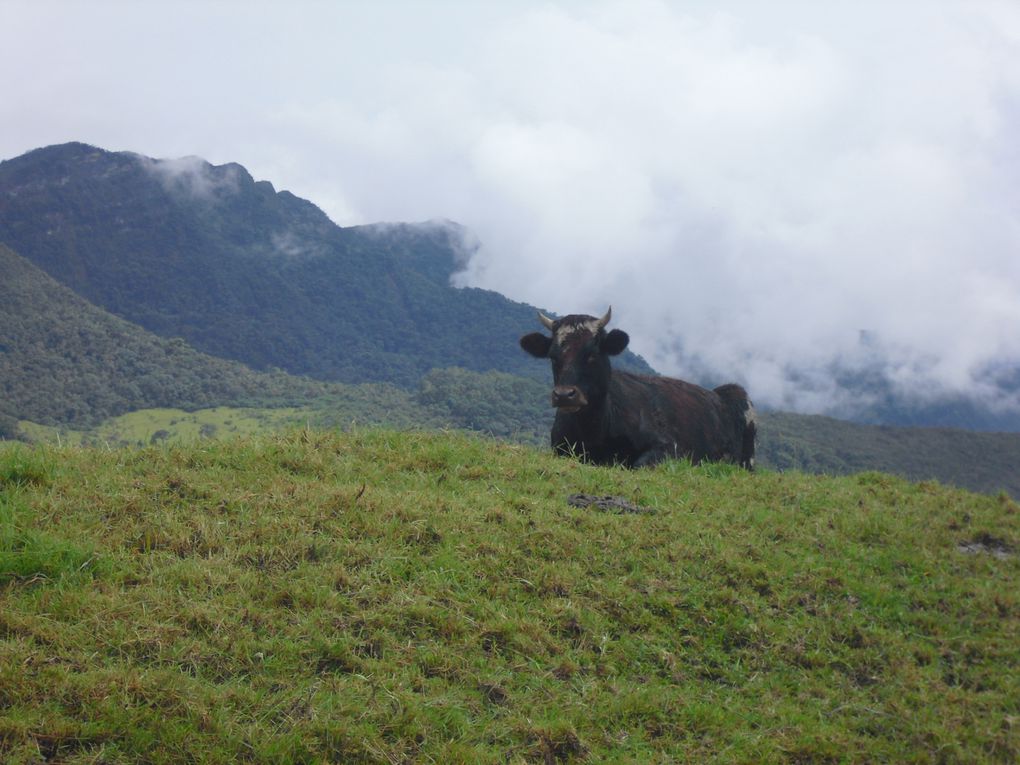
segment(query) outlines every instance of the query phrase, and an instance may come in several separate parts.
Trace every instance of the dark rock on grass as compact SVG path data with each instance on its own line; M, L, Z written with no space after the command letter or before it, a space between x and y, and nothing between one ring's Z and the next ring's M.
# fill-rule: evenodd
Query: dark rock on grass
M572 494L567 499L568 504L574 507L586 507L593 506L597 509L608 512L627 513L653 513L653 509L637 505L621 497L615 496L599 496L584 494Z

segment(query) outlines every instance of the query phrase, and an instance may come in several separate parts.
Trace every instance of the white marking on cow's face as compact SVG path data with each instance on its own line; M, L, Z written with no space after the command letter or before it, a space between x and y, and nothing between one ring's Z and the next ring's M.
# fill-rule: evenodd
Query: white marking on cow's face
M748 407L745 411L745 425L757 424L757 417L756 412L753 406L749 401Z
M584 333L594 336L598 330L598 320L593 319L578 323L572 323L561 325L556 331L554 339L559 344L563 344L570 337L575 334Z

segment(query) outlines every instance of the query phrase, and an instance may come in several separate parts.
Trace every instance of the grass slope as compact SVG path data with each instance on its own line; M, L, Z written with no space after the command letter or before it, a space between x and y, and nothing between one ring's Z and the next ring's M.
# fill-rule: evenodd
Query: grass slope
M97 427L85 430L41 425L25 420L18 422L19 431L29 442L76 446L102 446L109 447L142 446L158 443L189 445L205 439L231 439L239 436L266 435L299 427L344 428L362 424L404 429L418 427L442 428L446 422L433 413L417 405L412 394L385 384L363 384L358 386L346 386L345 395L323 396L304 406L286 407L218 407L189 411L173 408L143 409L107 419Z
M0 445L0 759L6 763L261 762L1015 762L1020 755L1020 559L1020 514L1014 502L874 474L832 479L672 463L641 473L587 466L537 450L458 435L378 431L337 434L305 430L283 435L130 450ZM621 495L649 512L617 514L567 505L572 492Z
M310 399L305 405L285 408L221 407L191 411L176 409L141 410L109 419L88 431L41 425L24 420L17 423L19 433L30 441L85 445L146 445L158 440L187 445L205 437L230 438L240 435L268 434L282 429L305 426L321 429L349 428L352 424L398 428L453 428L476 431L522 443L546 446L552 417L542 384L498 373L479 375L461 369L431 371L417 395L388 385L339 386L339 392ZM913 480L932 480L994 495L1002 490L1020 499L1020 433L981 433L944 429L900 428L861 425L818 416L765 412L759 416L758 465L770 470L790 470L829 475L847 475L867 471L889 472Z

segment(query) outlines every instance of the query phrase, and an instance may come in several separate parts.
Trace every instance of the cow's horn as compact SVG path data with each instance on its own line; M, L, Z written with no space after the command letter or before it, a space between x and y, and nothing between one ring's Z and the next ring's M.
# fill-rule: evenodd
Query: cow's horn
M554 320L548 317L539 310L538 315L540 322L551 332L552 330L553 332Z
M612 309L610 305L605 315L597 321L597 328L602 329L609 323L611 316Z

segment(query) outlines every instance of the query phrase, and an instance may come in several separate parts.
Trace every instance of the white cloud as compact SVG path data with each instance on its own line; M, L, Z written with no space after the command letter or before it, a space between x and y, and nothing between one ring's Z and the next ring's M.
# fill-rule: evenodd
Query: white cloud
M771 42L769 38L747 39L733 16L693 20L668 12L616 39L612 57L624 70L615 80L638 86L602 93L598 78L556 86L570 97L561 108L548 107L558 120L555 130L516 126L503 145L485 147L508 165L495 175L498 196L522 219L513 254L500 251L498 233L480 232L485 245L468 279L496 288L511 283L529 300L569 311L581 306L594 312L610 301L635 335L634 346L662 368L682 373L692 355L717 374L743 377L765 400L823 409L837 392L816 394L786 373L791 369L811 377L835 364L871 363L857 358L859 329L875 331L897 358L888 370L894 382L923 389L973 389L972 375L991 358L1020 358L1018 232L1009 209L1017 190L1015 165L1002 162L1017 126L1008 102L1016 97L1016 48L985 48L994 31L975 13L962 28L954 24L962 6L941 3L926 17L915 5L851 20L838 34L823 28ZM598 57L601 44L591 44L590 20L572 18L579 31L558 30L561 47ZM532 66L556 68L554 45L543 55L532 46ZM603 120L583 110L600 103L607 109ZM853 37L866 27L872 36L863 48ZM628 111L620 103L631 96L638 102Z
M237 165L231 165L215 168L200 157L190 156L180 158L155 160L144 156L139 158L143 167L158 178L162 185L169 190L181 191L205 201L213 200L222 192L237 192L241 179L241 170Z
M743 379L759 401L816 410L843 403L832 381L832 367L864 369L881 361L897 383L926 392L978 390L974 376L992 363L1020 362L1020 148L1020 7L1006 0L865 0L859 3L658 1L440 3L106 3L103 12L45 0L9 1L0 12L0 65L13 72L31 58L34 75L10 86L0 109L0 155L11 156L44 143L73 139L162 157L198 154L214 163L233 162L320 205L339 223L447 218L466 224L482 243L460 279L561 312L614 310L614 322L631 332L632 346L665 372ZM862 347L860 330L880 340Z

